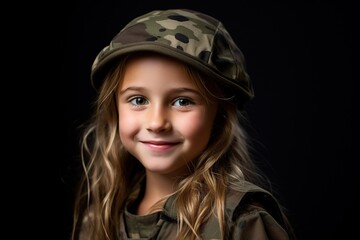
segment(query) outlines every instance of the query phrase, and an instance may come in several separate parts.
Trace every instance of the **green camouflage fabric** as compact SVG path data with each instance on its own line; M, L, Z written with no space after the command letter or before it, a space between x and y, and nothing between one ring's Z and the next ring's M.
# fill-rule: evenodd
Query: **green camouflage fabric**
M156 10L148 13L136 18L127 24L97 56L92 66L91 78L93 86L98 90L103 80L104 76L116 59L133 52L142 51L150 51L159 53L176 58L193 66L205 74L219 82L241 106L248 100L254 96L253 88L249 77L246 71L244 56L233 40L228 32L220 21L206 14L191 10L185 9L171 9L167 10Z

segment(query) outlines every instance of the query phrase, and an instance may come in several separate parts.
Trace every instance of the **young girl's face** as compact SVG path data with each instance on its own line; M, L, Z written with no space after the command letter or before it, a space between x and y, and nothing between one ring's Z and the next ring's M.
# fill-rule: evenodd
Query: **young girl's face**
M117 103L119 115L119 132L122 143L127 150L140 161L147 171L155 173L173 176L186 173L187 169L186 164L196 159L206 147L210 137L217 109L217 104L207 102L192 79L191 80L184 67L177 61L158 56L132 58L128 63L123 78L117 90Z

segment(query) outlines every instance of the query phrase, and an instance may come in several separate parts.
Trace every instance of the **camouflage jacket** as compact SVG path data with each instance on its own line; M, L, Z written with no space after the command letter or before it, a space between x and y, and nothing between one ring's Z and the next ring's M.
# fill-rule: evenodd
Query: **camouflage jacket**
M245 192L231 190L227 195L226 204L226 209L228 216L230 216L228 224L230 231L228 239L235 240L239 240L243 239L250 240L254 239L263 240L282 240L295 239L292 234L290 228L278 202L270 193L254 185L249 183ZM133 239L164 240L175 239L177 229L176 210L173 206L173 199L171 196L166 202L163 211L149 216L133 216L129 218L129 213L126 211L121 213L121 227L120 231L121 235L120 239ZM202 236L204 240L212 240L221 239L220 234L220 228L214 216L203 226ZM138 221L144 222L148 226L150 221L154 223L151 227L147 226L149 238L140 237L139 229L143 229L141 225L138 225Z

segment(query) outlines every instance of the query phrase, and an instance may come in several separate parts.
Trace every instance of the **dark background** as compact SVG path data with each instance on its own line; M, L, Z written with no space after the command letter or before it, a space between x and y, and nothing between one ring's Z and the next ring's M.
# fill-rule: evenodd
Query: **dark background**
M355 166L359 158L354 145L354 87L354 34L360 29L355 22L354 7L344 2L332 2L270 1L150 1L144 3L133 1L94 1L76 0L71 2L53 1L46 3L31 2L15 4L13 16L3 20L4 28L10 32L3 39L3 53L10 53L4 57L11 67L5 67L9 72L3 92L12 96L5 99L12 104L4 104L4 109L9 110L6 119L15 126L7 142L11 147L5 149L10 153L13 172L5 172L13 177L24 176L5 196L17 206L11 209L7 222L16 227L8 229L14 235L33 236L37 238L67 240L70 232L74 185L78 177L79 126L89 118L95 92L91 87L89 77L91 65L96 55L127 22L140 15L155 9L178 8L190 8L207 13L221 20L243 52L247 61L247 68L254 84L256 97L246 107L252 127L251 134L255 139L256 159L272 181L280 202L287 208L299 239L349 239L357 235L359 208L359 172ZM5 132L10 129L4 124Z

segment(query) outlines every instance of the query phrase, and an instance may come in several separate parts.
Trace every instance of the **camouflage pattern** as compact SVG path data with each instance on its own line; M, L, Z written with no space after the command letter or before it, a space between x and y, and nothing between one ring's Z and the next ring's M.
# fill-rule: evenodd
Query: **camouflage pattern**
M218 81L233 95L241 105L254 96L253 88L245 68L245 61L242 53L220 21L212 17L202 13L185 9L172 9L168 10L156 10L136 18L126 25L98 55L93 63L91 77L93 86L98 89L102 82L104 75L113 61L114 60L126 54L137 51L153 51L174 57L191 65Z

